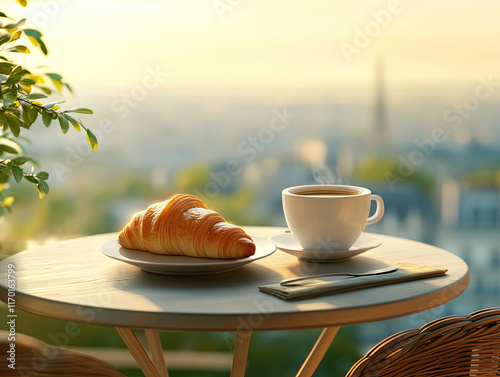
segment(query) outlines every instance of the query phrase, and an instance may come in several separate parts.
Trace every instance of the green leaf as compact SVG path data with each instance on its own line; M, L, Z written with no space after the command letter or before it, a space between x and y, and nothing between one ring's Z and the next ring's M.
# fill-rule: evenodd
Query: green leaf
M14 148L13 148L10 146L4 144L0 144L0 155L1 155L6 152L7 153L13 154L17 154L19 152Z
M87 141L93 150L96 151L98 146L97 138L95 136L88 128L86 131L86 133Z
M3 92L3 106L6 107L7 107L13 104L17 99L17 90L13 87L12 87Z
M8 126L7 122L2 112L0 112L0 127L2 127L4 128L3 131L7 131L6 130ZM5 134L1 136L0 137L4 137L5 135Z
M31 174L27 174L22 177L26 178L24 179L30 182L31 183L38 184L38 180L32 175Z
M39 39L38 41L40 46L40 48L44 55L47 55L48 54L48 50L46 44L42 41L44 40Z
M16 0L17 3L24 7L28 6L27 5L27 0Z
M28 47L22 45L19 45L15 46L17 52L25 54L31 54L31 52Z
M11 106L7 108L7 109L10 114L15 116L19 118L21 115L21 111L18 109L14 107Z
M20 66L16 66L9 75L9 77L5 83L7 86L15 84L23 78L23 76L30 73L29 71L25 69Z
M94 114L94 113L91 109L87 108L79 107L81 108L76 108L64 111L64 113L72 113L89 114Z
M22 78L20 81L22 84L30 86L33 85L35 85L37 82L34 80L26 78Z
M16 74L17 75L11 74L7 81L6 80L5 85L12 85L18 82L22 79L22 75Z
M0 46L10 41L11 36L8 34L1 34L0 37Z
M62 82L62 76L60 74L54 73L46 73L46 76L50 77L52 79L57 81Z
M10 42L16 41L17 40L21 37L22 33L22 30L18 30L16 31L11 35Z
M20 132L20 122L18 118L14 116L9 114L4 114L6 115L6 119L9 127L14 136L19 136Z
M64 133L62 134L66 134L69 128L69 124L68 119L63 115L65 114L59 114L58 117L62 132Z
M43 87L39 86L38 88L42 90L42 91L48 95L52 94L52 90L46 87Z
M47 98L47 96L43 94L39 93L33 93L29 94L26 98L32 100L40 99L43 98Z
M27 124L23 119L16 117L18 122L19 122L20 127L22 127L26 129L29 129L31 125L32 124Z
M14 165L18 165L18 166L22 165L27 162L32 161L33 161L32 158L23 156L22 156L12 159L12 163L13 161Z
M30 107L30 105L27 105L23 103L22 106L23 111L22 114L23 121L28 125L30 125L34 122L31 122L29 116L28 112Z
M12 52L16 52L20 53L29 54L31 53L28 47L21 45L17 45L15 46L14 46L5 50L5 51Z
M23 68L19 65L18 65L12 70L11 75L11 76L15 76L15 75L19 74L22 69Z
M36 174L36 177L40 180L47 180L49 177L49 173L45 172L40 172Z
M8 171L4 171L3 169L0 169L0 184L2 184L8 182L10 175Z
M25 76L26 74L30 74L30 71L27 70L19 66L19 71L15 73L18 75Z
M39 183L42 187L46 195L47 194L49 193L49 186L45 180L40 180Z
M23 111L22 114L22 118L25 124L27 129L33 124L37 117L38 113L36 109L32 106L28 104L22 103L22 107Z
M10 18L11 20L11 18L7 16L4 12L0 12L0 17L6 18Z
M18 183L22 180L23 176L23 169L18 166L14 166L12 169L12 173L14 177L16 182Z
M79 132L81 131L80 123L74 118L67 114L63 114L66 118L72 125L75 129L76 130Z
M30 28L26 28L22 30L24 31L24 33L28 36L35 37L33 38L39 39L42 37L42 33L38 30Z
M42 37L42 33L35 29L30 29L28 28L23 30L33 45L39 47L42 52L43 52L45 56L48 53L47 48L45 44L41 38Z
M50 114L46 111L42 110L41 115L42 113L42 119L45 126L48 127L50 126L52 119L52 115Z
M38 114L38 112L34 106L31 106L28 111L28 114L30 122L33 123L36 121Z
M64 85L68 90L69 92L73 94L74 92L72 88L68 83L64 83Z
M20 119L15 115L10 112L8 113L4 113L5 119L11 131L14 135L16 137L18 137L20 132L21 132L21 127L26 128L27 128L26 124Z
M7 75L11 74L12 71L15 65L9 62L0 62L0 74L4 74Z

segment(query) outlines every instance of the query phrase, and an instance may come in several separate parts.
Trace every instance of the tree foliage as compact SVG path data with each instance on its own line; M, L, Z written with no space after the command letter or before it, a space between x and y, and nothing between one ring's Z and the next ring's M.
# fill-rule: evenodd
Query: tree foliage
M24 150L22 143L28 140L20 135L30 128L39 118L44 126L48 127L56 121L65 135L71 127L79 132L84 131L87 141L93 150L97 150L97 140L94 134L83 125L82 121L78 118L78 114L93 114L92 110L84 107L62 110L59 105L65 100L46 102L50 95L57 94L62 94L63 90L73 93L71 86L66 82L60 74L51 72L39 72L28 69L16 63L14 58L16 54L31 54L30 47L40 50L43 55L48 55L48 50L41 32L36 29L26 27L26 19L14 20L0 10L0 217L9 211L14 201L14 196L5 196L4 191L12 181L19 183L23 180L27 181L35 185L40 199L50 191L47 182L49 174L43 171L35 172L36 161L32 158L23 155ZM16 0L22 7L27 5L27 0ZM25 171L25 163L30 163L31 169Z

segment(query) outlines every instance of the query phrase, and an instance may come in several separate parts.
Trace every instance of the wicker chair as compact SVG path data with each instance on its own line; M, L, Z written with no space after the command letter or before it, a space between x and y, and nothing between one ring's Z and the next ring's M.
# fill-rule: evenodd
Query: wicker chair
M400 377L417 376L436 377L475 376L479 377L492 376L500 376L500 307L477 311L466 316L450 316L435 320L423 326L419 329L411 329L392 335L375 346L351 368L346 377L355 377L359 376L368 377Z
M0 353L2 357L0 364L0 376L33 377L31 376L45 377L126 377L109 365L98 359L84 354L48 345L36 339L20 333L15 334L15 370L9 367L10 362L7 358L9 357L11 343L8 339L8 333L4 331L0 331Z

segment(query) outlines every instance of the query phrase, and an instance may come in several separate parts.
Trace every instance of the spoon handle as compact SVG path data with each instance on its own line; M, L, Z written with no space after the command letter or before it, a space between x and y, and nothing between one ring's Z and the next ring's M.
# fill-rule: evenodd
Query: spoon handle
M376 275L388 273L396 271L399 268L395 267L384 268L380 269L363 272L357 273L348 273L350 272L342 273L328 273L315 275L305 276L296 278L281 280L280 285L284 286L297 285L301 284L293 284L299 281L301 281L323 277L338 276L350 276L354 277Z

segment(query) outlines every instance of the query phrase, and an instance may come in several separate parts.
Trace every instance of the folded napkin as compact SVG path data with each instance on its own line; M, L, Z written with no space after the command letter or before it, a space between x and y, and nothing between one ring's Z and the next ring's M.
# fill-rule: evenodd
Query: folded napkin
M377 286L407 281L444 275L448 269L425 265L408 263L400 263L395 265L399 270L389 273L377 275L353 277L325 277L318 279L305 280L297 283L300 286L282 286L279 284L274 284L259 286L258 289L263 292L274 295L280 298L287 300L300 299L332 294L352 290Z

